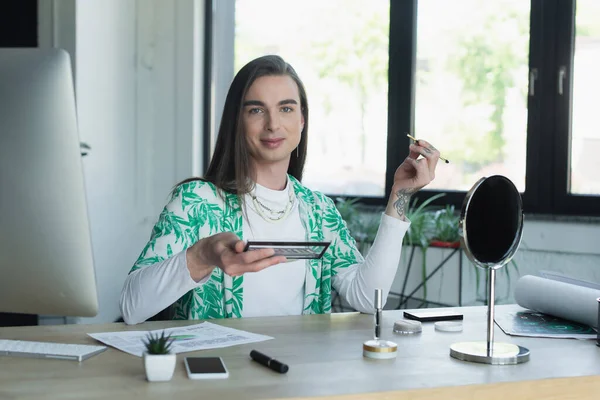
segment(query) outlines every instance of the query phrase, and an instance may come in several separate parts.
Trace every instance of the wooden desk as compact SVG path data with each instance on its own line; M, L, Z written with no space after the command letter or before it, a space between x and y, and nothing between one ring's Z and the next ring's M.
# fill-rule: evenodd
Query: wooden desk
M145 378L141 359L111 348L81 363L61 360L44 360L2 356L0 360L0 399L123 399L242 399L328 396L351 399L494 398L599 398L600 388L600 348L591 340L548 339L509 337L496 327L496 340L521 344L531 350L531 360L524 364L508 366L492 366L459 361L449 357L449 347L453 342L469 340L485 340L486 307L464 307L464 331L460 333L442 333L434 330L433 324L424 324L423 333L417 336L398 336L392 333L392 322L402 318L402 311L385 311L383 336L399 343L398 357L393 360L374 361L362 357L362 342L372 336L372 316L357 313L212 321L230 327L273 336L273 340L228 348L178 354L178 364L172 381L163 383L148 383ZM136 326L117 324L0 328L0 338L95 344L86 333L122 330L150 330L192 324L200 321L152 322ZM188 380L183 364L183 357L192 355L222 356L230 372L230 378L225 380ZM249 355L250 349L257 349L288 364L291 370L285 375L278 374L251 361ZM516 306L498 306L498 311Z

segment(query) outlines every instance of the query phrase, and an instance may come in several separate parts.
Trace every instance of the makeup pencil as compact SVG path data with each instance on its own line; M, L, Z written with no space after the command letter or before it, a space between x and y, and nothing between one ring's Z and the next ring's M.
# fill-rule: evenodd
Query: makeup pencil
M417 139L409 134L407 134L407 138L408 137L414 141L418 143L418 139ZM440 156L439 158L446 163L449 163L450 161Z

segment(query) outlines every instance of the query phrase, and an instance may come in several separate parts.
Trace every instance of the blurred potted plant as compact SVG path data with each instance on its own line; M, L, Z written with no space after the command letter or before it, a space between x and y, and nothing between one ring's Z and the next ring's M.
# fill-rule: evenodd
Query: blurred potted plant
M428 249L435 234L435 212L430 204L435 200L444 196L444 193L439 193L427 199L417 206L418 200L416 197L410 205L406 215L411 222L409 229L403 240L403 244L409 246L414 246L412 250L410 259L412 260L412 255L416 248L420 248L421 254L421 276L423 284L423 299L427 300L427 286L426 282L427 272L427 261L426 254Z
M421 275L423 291L423 300L427 300L427 288L426 279L428 274L426 253L430 247L454 249L460 247L459 222L460 216L453 205L447 205L441 209L430 205L434 200L443 197L446 193L438 193L419 204L416 198L412 201L406 214L411 223L408 231L403 240L403 245L412 247L410 253L403 253L411 258L405 265L412 261L414 252L419 247L421 254ZM384 210L380 206L378 209L360 205L357 198L336 198L336 207L346 222L350 232L357 242L357 246L363 255L366 255L375 238L380 222L380 213ZM480 294L481 283L480 268L475 267L476 301L484 301L484 296ZM513 259L503 270L508 280L514 271L518 272L518 266Z
M506 293L502 294L497 289L495 299L496 304L503 304L510 296L512 292L511 285L511 272L513 275L516 271L516 278L520 276L519 268L517 262L513 259L496 273L496 280L503 278L507 280ZM475 272L475 291L476 295L475 300L475 304L487 304L488 298L487 288L489 287L488 281L489 277L487 270L480 267L470 262ZM481 274L484 274L482 278Z
M143 356L146 376L148 381L154 382L171 380L173 375L176 363L176 354L171 352L172 339L170 335L165 336L164 330L161 335L149 333L144 342L146 350Z
M411 245L421 247L424 253L429 246L434 234L434 230L435 226L434 221L434 213L433 209L430 205L433 201L445 195L444 192L433 196L427 199L417 206L418 199L415 198L409 206L406 216L411 222L409 229L403 240L403 245Z
M433 217L433 232L430 245L434 247L455 248L460 247L459 222L460 216L455 211L455 207L452 205L446 205L446 207L434 212Z
M419 247L421 254L421 275L423 291L423 299L427 300L427 288L426 279L428 274L426 253L430 247L449 248L456 248L460 246L459 227L459 216L455 211L454 206L448 205L442 209L432 206L432 202L444 196L446 193L439 193L419 203L416 197L410 204L406 216L411 222L409 229L403 239L402 245L411 247L410 258L407 264L412 262L414 252ZM342 198L336 198L336 207L346 222L350 232L357 242L357 246L364 256L373 242L379 226L382 209L364 208L359 204L357 198L346 199Z
M358 202L359 198L342 198L340 197L336 199L336 207L346 223L350 233L357 243L357 247L363 256L365 256L373 243L380 223L380 215L383 211L383 207L362 207Z

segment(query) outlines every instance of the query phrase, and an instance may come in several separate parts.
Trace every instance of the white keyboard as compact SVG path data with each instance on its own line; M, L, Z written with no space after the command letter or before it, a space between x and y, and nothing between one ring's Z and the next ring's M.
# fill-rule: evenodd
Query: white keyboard
M14 340L0 340L0 355L8 355L25 357L63 359L81 361L106 350L107 346L102 346L58 343Z

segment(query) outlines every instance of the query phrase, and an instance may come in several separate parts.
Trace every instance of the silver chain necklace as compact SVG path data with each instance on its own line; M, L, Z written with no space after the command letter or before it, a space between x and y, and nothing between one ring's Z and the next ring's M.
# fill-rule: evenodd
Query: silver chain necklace
M288 201L284 209L280 211L272 209L264 204L259 200L255 194L249 193L252 199L254 205L257 212L262 218L268 222L275 223L284 219L291 211L295 202L295 198L294 193L291 187L288 190ZM264 210L270 214L270 215L262 211Z

